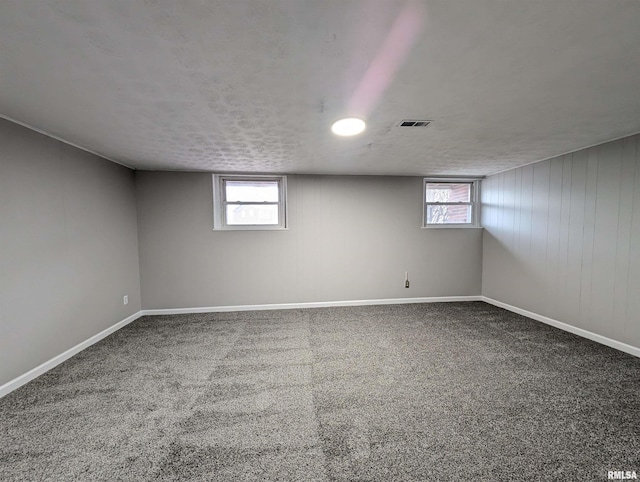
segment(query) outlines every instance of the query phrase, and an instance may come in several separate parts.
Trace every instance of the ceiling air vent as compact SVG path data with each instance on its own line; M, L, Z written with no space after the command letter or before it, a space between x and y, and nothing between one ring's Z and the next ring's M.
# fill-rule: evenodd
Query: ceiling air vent
M403 119L398 123L398 127L426 127L431 124L432 120L415 120Z

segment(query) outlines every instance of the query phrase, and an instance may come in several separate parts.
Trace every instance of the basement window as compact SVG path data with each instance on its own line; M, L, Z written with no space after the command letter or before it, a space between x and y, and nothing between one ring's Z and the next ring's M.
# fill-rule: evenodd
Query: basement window
M424 203L423 227L432 228L455 227L479 227L478 199L479 179L452 179L424 178L424 193L423 197Z
M213 174L214 213L214 230L269 230L286 229L286 176L238 175L231 175Z

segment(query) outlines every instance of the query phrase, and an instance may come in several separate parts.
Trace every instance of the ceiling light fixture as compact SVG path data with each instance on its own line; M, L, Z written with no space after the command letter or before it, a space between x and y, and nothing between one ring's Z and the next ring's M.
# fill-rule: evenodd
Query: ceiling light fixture
M347 117L349 118L344 118L337 121L332 125L331 129L334 134L341 136L351 136L359 134L365 130L366 125L363 119L352 117Z

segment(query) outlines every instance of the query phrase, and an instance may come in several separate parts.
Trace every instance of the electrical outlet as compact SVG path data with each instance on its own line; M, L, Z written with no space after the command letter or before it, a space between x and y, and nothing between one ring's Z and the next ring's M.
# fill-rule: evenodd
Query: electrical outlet
M405 288L409 288L410 287L410 283L408 279L405 282Z
M128 295L125 295L123 298L123 304L126 305L127 305L129 300L128 299Z

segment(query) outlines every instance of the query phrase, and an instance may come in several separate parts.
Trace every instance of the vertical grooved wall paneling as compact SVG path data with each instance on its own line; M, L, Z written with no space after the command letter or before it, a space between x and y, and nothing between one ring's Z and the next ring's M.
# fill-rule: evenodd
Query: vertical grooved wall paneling
M640 257L640 164L638 146L640 136L636 135L487 177L484 183L482 199L484 235L483 250L483 295L500 301L633 346L640 346Z
M288 182L289 229L279 231L213 231L212 226L212 182L210 173L197 173L136 171L135 175L138 206L142 297L144 309L189 308L217 306L443 296L479 296L481 289L482 229L425 229L421 228L423 179L416 177L289 175ZM404 287L404 272L409 271L410 289Z

